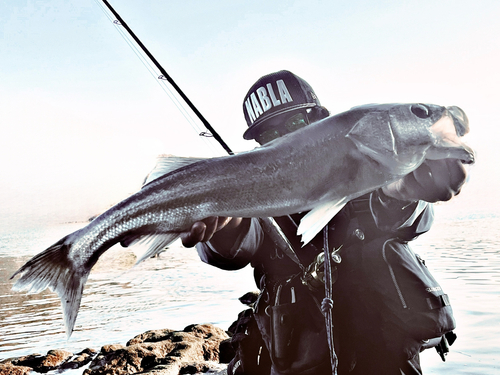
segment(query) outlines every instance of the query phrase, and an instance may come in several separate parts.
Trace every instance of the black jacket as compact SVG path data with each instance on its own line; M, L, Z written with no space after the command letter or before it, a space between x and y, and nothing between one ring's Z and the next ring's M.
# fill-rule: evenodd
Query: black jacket
M402 202L389 198L378 190L348 203L328 224L329 249L341 247L340 254L342 261L336 266L334 290L334 313L335 347L339 360L338 374L400 374L400 368L406 374L420 374L418 355L410 359L404 343L406 339L395 334L388 339L386 333L393 330L390 324L369 307L371 295L359 266L363 252L374 246L380 247L385 239L393 238L403 245L430 229L433 219L433 206L425 202ZM262 291L255 315L261 334L271 355L274 374L331 374L324 322L319 306L324 290L312 291L303 285L301 278L305 269L322 250L325 241L321 232L310 243L302 247L299 239L295 233L302 214L287 216L275 219L292 244L301 264L300 266L276 246L262 227L258 219L252 219L248 233L242 233L231 249L216 249L209 243L197 245L202 261L223 269L238 269L248 265L248 258L255 270L256 283ZM273 316L288 321L289 325L273 322Z

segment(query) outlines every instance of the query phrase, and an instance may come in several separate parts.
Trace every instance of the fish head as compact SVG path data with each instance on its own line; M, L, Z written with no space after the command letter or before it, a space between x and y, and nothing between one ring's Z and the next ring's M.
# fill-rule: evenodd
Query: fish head
M351 139L360 151L391 171L393 175L403 176L415 169L426 159L433 159L456 158L465 163L471 163L475 160L473 151L461 141L460 137L467 133L469 129L468 119L463 111L458 107L446 107L430 104L412 103L408 104L388 104L378 105L374 104L353 108L354 111L361 111L363 114L348 133L347 137Z

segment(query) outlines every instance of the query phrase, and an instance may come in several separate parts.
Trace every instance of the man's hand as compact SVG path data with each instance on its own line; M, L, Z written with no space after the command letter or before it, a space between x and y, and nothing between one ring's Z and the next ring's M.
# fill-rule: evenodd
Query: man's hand
M229 230L238 227L242 220L242 218L221 217L210 217L201 221L195 222L192 226L190 231L181 234L181 240L184 247L194 247L197 243L209 241L215 233L223 229Z
M459 193L466 179L467 175L466 171L462 163L456 159L443 159L441 160L427 160L417 169L405 177L382 188L382 191L388 196L399 200L408 201L412 201L423 200L428 202L447 201Z

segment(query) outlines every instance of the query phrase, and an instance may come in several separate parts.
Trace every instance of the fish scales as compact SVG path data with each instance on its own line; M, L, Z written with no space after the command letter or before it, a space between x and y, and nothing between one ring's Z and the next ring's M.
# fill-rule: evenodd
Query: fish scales
M270 217L309 211L298 227L304 242L309 241L347 201L398 179L416 169L426 159L456 158L466 163L474 163L474 152L459 139L468 131L468 119L459 107L445 107L415 103L360 106L305 127L254 150L230 156L185 162L183 167L170 171L160 172L138 192L100 215L85 227L65 237L27 262L13 276L20 275L13 288L39 291L48 287L57 292L61 298L68 337L73 330L86 280L91 269L101 255L117 242L128 245L138 240L152 238L149 249L143 259L160 251L179 236L180 232L188 230L194 222L212 216L251 217Z

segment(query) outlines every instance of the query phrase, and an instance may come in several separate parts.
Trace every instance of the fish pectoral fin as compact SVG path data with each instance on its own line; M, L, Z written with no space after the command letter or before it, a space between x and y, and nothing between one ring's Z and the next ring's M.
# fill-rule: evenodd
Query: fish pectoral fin
M152 257L156 255L165 250L165 248L177 239L181 235L178 233L171 232L169 233L157 234L144 236L136 243L146 247L147 249L139 259L137 260L136 265L147 259Z
M356 123L349 132L346 137L352 140L360 152L366 155L384 165L388 165L392 166L395 162L398 153L396 145L396 140L390 123L390 119L385 112L373 112L367 114L360 119Z
M68 339L72 334L82 298L83 289L90 273L90 269L84 268L76 268L74 263L68 257L72 243L68 239L71 235L65 237L41 253L35 256L19 269L11 278L20 275L20 278L14 283L13 290L17 291L26 290L30 293L38 293L48 288L57 293L61 300L63 309L65 328Z
M301 240L304 246L312 240L345 205L348 201L348 197L345 197L336 201L331 201L316 207L304 216L301 220L298 228L297 229L297 235L301 235Z
M147 185L154 180L158 178L182 167L189 165L202 160L204 160L207 158L184 157L172 155L160 155L157 159L157 163L151 172L147 176L144 181L143 186Z

